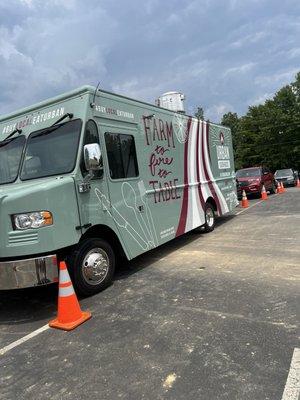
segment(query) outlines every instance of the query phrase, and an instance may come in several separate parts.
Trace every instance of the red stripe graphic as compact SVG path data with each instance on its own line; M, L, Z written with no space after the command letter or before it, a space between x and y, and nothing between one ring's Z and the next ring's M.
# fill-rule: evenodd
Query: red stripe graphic
M188 181L188 148L190 136L190 131L192 119L191 116L188 120L187 125L187 133L186 137L187 137L185 144L184 153L184 181L183 196L181 212L180 218L176 234L176 237L181 235L185 233L186 221L187 217L188 205L188 196L189 192Z
M199 145L200 127L200 120L198 120L197 128L197 132L196 151L196 158L197 174L197 178L198 186L197 184L198 189L198 193L202 208L204 209L205 202L202 191L200 179L200 169L199 162L200 164L199 149Z
M210 151L209 136L209 126L210 128L209 122L207 122L206 137L207 149L207 153L209 158L209 162L211 165L211 156Z
M203 131L202 140L202 152L203 162L205 177L207 181L212 195L216 203L219 214L221 214L221 208L219 200L211 180L210 179L207 169L205 156L204 151L204 133ZM206 127L206 137L207 145L209 142L208 140L209 136L209 125L207 122Z

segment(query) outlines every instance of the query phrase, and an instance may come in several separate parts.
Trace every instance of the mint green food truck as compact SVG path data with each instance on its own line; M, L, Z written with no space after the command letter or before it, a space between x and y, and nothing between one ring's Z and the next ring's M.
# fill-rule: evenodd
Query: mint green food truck
M129 260L174 238L196 228L209 232L214 229L215 217L223 215L233 210L238 204L237 200L231 134L228 128L203 121L171 110L100 90L90 86L85 86L0 118L0 290L4 290L50 284L58 281L58 263L65 259L77 293L91 295L105 288L113 279L117 255L126 256Z

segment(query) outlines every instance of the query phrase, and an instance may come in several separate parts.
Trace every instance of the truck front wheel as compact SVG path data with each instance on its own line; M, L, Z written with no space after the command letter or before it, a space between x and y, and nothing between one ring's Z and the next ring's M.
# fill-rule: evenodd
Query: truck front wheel
M79 244L76 250L68 257L67 262L74 287L78 295L89 296L101 291L112 283L115 267L115 256L112 247L105 240L94 238L88 238Z

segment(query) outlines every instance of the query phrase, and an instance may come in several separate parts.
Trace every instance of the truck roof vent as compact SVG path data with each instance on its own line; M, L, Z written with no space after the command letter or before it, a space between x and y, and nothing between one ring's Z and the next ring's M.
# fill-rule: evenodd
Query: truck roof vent
M183 101L185 100L185 95L179 92L175 91L171 91L163 94L155 101L155 104L160 107L185 114L184 105Z

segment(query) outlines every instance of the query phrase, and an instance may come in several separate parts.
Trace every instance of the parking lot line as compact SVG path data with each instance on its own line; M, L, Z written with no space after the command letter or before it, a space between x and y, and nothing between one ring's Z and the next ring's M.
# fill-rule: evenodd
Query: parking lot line
M282 398L282 400L297 400L299 399L300 391L300 350L299 348L295 348L294 350L289 372Z
M264 201L266 200L261 200L253 204L246 208L245 208L234 215L238 215L244 212L245 211L246 211L255 206L259 204Z
M0 349L0 355L4 355L6 353L10 350L18 346L34 337L47 330L48 328L49 330L49 325L47 324L43 326L25 336Z

